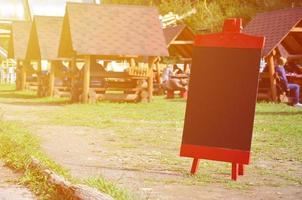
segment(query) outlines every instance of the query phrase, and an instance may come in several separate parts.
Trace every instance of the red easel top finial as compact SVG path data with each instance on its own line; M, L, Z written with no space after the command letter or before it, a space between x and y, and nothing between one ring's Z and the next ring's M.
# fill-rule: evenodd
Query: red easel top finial
M229 32L236 33L240 33L242 28L242 19L240 18L232 18L230 19L226 19L224 22L223 32Z

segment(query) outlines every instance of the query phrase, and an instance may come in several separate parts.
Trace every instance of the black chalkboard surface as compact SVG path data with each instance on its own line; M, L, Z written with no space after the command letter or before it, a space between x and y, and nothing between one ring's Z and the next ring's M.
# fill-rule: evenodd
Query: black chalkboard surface
M224 48L222 47L195 47L192 66L186 114L183 138L183 143L188 144L217 147L242 150L250 150L255 109L259 70L259 60L261 53L261 49Z
M188 96L183 135L180 153L181 156L190 157L194 158L191 172L196 173L198 167L199 159L207 159L228 162L232 162L232 179L236 180L238 174L243 176L243 165L250 163L250 155L258 82L261 53L264 43L264 38L242 34L241 31L242 19L230 19L225 21L223 32L209 35L197 35L195 40Z

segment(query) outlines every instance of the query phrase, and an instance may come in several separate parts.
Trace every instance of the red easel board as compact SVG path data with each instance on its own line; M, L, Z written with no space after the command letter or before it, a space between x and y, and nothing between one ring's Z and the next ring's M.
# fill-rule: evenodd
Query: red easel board
M233 19L225 21L224 32L210 35L200 35L196 37L194 48L186 114L180 155L197 159L205 159L228 162L241 165L245 164L249 164L256 100L259 72L259 66L261 55L261 50L264 44L264 38L246 35L240 33L241 19Z

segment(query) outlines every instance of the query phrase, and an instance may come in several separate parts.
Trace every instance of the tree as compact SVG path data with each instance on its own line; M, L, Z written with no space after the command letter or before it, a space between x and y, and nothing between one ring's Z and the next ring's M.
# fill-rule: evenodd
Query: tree
M247 23L256 13L266 11L280 9L293 6L302 6L301 0L102 0L102 3L111 3L143 5L154 5L158 7L161 14L164 15L170 12L180 15L182 15L188 12L194 8L197 10L196 14L186 18L180 23L184 23L188 25L193 31L197 32L215 32L220 31L223 23L224 19L229 18L239 17L244 19L244 23Z

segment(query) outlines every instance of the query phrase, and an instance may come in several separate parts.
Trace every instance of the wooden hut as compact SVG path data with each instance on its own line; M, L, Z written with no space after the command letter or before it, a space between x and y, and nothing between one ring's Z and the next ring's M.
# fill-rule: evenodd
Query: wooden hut
M172 57L178 57L180 61L186 63L190 63L192 59L193 45L195 40L195 36L193 32L190 28L185 25L177 25L179 26L169 27L164 29L164 35L166 40L166 44L169 51L169 55Z
M49 95L52 96L54 91L55 72L61 63L62 58L61 60L58 56L58 51L59 47L61 30L62 30L63 17L36 16L34 18L32 27L30 33L27 51L26 54L26 59L38 62L38 73L39 87L38 92L39 96L45 96ZM41 60L47 60L50 64L51 62L49 75L45 75L42 79Z
M82 102L88 102L88 96L90 85L90 67L96 63L96 59L105 60L111 60L132 59L131 65L135 65L138 61L144 61L149 64L148 87L149 101L152 97L153 87L153 74L152 69L154 61L159 56L168 56L168 52L165 44L165 40L158 16L158 12L156 8L152 7L121 5L103 5L87 4L67 3L63 26L59 55L64 57L85 58L85 63L83 72L82 93Z
M243 31L248 34L253 35L265 36L266 40L264 49L262 55L266 60L268 64L268 72L262 73L261 76L262 79L269 79L269 87L267 91L262 91L262 94L258 94L265 98L275 101L278 99L277 95L276 82L275 78L274 59L275 61L273 50L279 49L281 55L290 59L302 58L302 8L290 8L292 9L287 9L268 12L257 14L246 26Z
M31 22L23 21L14 21L12 24L9 42L8 53L8 58L15 59L17 63L17 89L24 90L26 85L26 80L27 74L30 70L30 64L28 60L26 58L26 52L28 44L29 39L30 31L32 24Z

